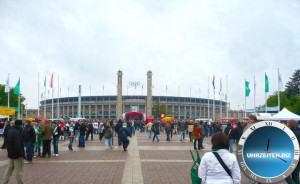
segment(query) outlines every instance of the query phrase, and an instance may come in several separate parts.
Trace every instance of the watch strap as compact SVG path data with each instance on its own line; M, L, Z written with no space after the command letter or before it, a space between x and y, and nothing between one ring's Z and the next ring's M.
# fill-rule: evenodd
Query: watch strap
M229 169L221 158L219 154L216 152L212 152L218 160L224 169L228 174L231 178L232 178L232 177L231 173Z

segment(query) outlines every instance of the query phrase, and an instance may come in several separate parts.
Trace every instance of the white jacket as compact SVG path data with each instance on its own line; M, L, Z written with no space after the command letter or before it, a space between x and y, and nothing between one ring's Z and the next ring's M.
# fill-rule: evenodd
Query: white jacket
M241 182L241 175L239 166L235 155L229 152L229 151L225 149L221 149L217 151L224 162L231 172L232 178L231 180L231 178L219 162L215 156L212 152L209 152L205 153L201 160L198 171L198 175L202 180L202 184L240 184Z

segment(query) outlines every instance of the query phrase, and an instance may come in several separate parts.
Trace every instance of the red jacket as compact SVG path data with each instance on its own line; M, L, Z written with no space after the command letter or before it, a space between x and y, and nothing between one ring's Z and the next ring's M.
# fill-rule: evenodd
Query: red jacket
M197 140L201 138L202 137L201 134L201 128L198 126L196 126L196 128L195 126L193 130L194 140Z

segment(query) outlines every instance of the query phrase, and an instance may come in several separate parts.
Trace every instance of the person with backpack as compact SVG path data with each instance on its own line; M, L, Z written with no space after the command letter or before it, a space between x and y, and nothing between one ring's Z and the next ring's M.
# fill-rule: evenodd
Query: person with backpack
M104 132L105 144L105 150L108 150L108 144L112 150L113 149L112 140L113 135L113 131L110 125L110 123L106 123L105 126Z
M118 134L119 139L122 141L124 151L127 151L127 148L130 142L128 138L128 136L131 137L131 133L126 123L123 123L123 126L119 129Z
M156 122L152 127L152 132L154 133L153 138L153 143L155 138L156 138L158 143L159 141L158 135L160 134L160 129L159 122Z

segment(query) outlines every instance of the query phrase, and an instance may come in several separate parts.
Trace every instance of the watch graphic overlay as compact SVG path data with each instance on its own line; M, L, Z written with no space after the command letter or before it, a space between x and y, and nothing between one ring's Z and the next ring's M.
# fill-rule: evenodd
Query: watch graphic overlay
M289 128L282 124L277 122L269 121L264 121L253 124L252 126L245 130L238 144L238 151L237 156L241 170L243 170L247 176L254 180L259 182L270 183L277 182L285 179L289 175L290 175L297 165L299 158L299 144L293 132Z

